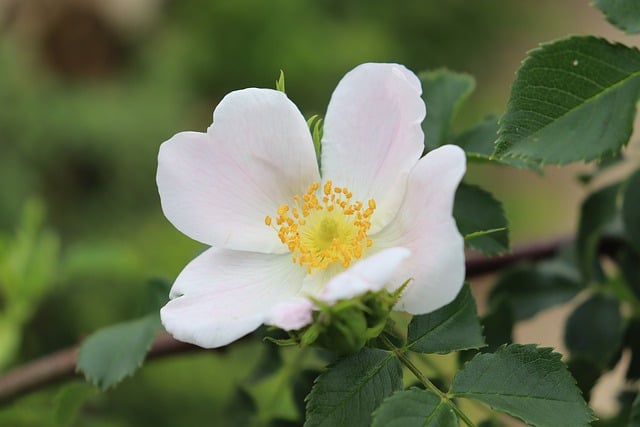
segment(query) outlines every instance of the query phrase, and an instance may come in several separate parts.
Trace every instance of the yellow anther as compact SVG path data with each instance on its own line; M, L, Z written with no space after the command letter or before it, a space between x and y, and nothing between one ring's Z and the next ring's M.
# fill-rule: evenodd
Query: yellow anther
M333 181L329 180L325 183L324 188L324 194L328 196L331 192L332 186L332 182Z
M283 215L289 210L289 206L285 204L280 206L277 211L278 215L282 216Z
M376 207L375 200L367 200L367 210L361 201L351 202L352 193L345 187L333 187L332 181L327 180L319 194L320 184L315 181L304 194L294 196L295 206L291 208L286 204L279 206L274 220L269 216L265 217L265 224L270 226L275 219L278 237L292 253L292 261L304 268L309 274L317 269L325 269L335 263L346 268L353 262L362 257L364 250L374 243L366 234L371 226L370 218Z

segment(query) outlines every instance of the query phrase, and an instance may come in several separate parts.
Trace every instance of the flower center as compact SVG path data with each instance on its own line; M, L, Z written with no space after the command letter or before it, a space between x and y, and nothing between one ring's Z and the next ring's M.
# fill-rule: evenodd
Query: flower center
M293 262L305 267L310 274L314 269L326 269L329 265L339 262L345 269L354 260L361 258L365 248L373 244L367 233L371 225L370 218L376 207L374 199L368 200L366 208L361 201L352 201L352 194L347 187L334 187L331 181L327 181L320 192L319 182L314 182L302 196L294 196L294 206L283 204L277 210L274 227L280 239L293 254ZM270 216L265 216L265 224L271 227L274 219Z

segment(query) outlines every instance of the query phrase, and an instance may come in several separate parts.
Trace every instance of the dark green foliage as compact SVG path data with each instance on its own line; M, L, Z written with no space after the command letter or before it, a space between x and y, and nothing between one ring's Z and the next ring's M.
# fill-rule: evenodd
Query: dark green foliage
M637 317L630 320L626 327L623 343L624 347L628 348L631 352L631 358L626 373L626 378L632 381L640 379L640 318Z
M596 0L592 3L603 12L609 22L628 33L636 33L640 32L640 3L635 0Z
M453 351L479 348L485 346L482 330L477 314L475 302L468 286L465 284L462 290L452 303L431 313L413 317L408 329L408 337L407 348L413 351L425 353L448 353Z
M515 323L514 313L507 299L493 302L489 311L483 317L481 321L487 345L488 346L481 351L486 352L495 352L501 345L513 343L513 327Z
M226 408L225 412L229 414L227 421L231 426L251 426L255 419L258 409L255 401L251 395L243 387L238 387L232 396Z
M475 81L472 76L442 69L419 74L423 85L423 97L427 106L427 115L422 124L425 134L425 151L429 151L450 142L452 124L461 106L473 91L475 87Z
M497 116L492 115L485 118L469 129L455 136L452 142L457 145L463 148L467 154L467 160L485 163L495 163L518 168L529 168L541 170L541 165L534 161L525 158L505 157L497 157L493 155L499 127Z
M507 271L501 276L491 291L490 296L490 302L499 301L507 305L513 314L514 320L519 321L527 319L544 310L556 305L569 301L583 289L579 275L575 270L559 261L553 261L530 266L517 267Z
M619 184L613 184L590 194L581 206L580 217L576 242L576 248L579 264L585 281L590 280L593 274L596 261L597 246L600 238L604 230L615 218L617 211L617 201L619 190Z
M640 254L640 170L637 170L628 180L624 194L622 213L626 236L639 254Z
M639 392L633 404L630 418L630 422L629 427L640 427L640 394Z
M464 183L459 184L456 194L453 214L461 234L465 237L465 244L469 247L488 255L495 255L509 251L509 245L508 224L501 203L497 200L487 191L476 186Z
M603 368L591 361L579 358L573 357L567 362L567 366L571 374L576 381L578 387L581 391L586 401L589 401L591 396L591 391L599 379L603 372Z
M619 302L617 298L599 293L593 295L577 307L567 320L564 338L565 343L572 356L592 363L603 368L607 366L609 362L619 349L622 340L623 326Z

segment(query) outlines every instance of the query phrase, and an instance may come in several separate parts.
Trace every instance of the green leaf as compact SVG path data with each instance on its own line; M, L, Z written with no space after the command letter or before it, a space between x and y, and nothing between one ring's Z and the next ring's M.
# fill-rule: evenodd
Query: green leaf
M494 144L497 137L498 127L498 118L495 116L488 116L471 128L458 135L455 136L453 142L463 148L469 157L480 157L488 160L493 153L495 148Z
M619 301L612 296L601 294L594 294L576 308L567 320L564 337L565 343L572 356L589 361L602 368L608 365L609 361L618 351L622 342L623 327Z
M521 419L530 425L542 427L578 427L587 426L594 419L590 410L582 398L574 380L561 360L561 355L548 348L537 348L533 345L521 345L513 344L499 349L494 353L479 354L464 366L455 377L449 394L453 397L458 397L474 399L490 405L495 410L506 413Z
M541 170L539 163L522 158L507 157L499 158L493 156L499 126L497 117L493 116L488 116L471 128L458 135L455 136L452 142L465 150L468 160L487 163L495 163L518 168L529 168Z
M126 377L133 374L142 364L157 332L163 329L157 312L136 320L121 323L104 328L89 336L82 344L78 355L77 370L82 371L89 382L104 390L116 384Z
M266 343L261 349L262 353L256 365L245 381L250 384L258 382L268 377L273 375L283 366L283 362L280 347L271 343Z
M595 168L592 168L588 171L581 173L577 175L578 182L584 185L588 185L590 183L604 172L619 164L625 160L624 154L620 151L606 155L594 162L595 164Z
M413 317L408 327L407 348L413 351L425 353L448 353L454 351L479 348L485 346L482 330L477 314L475 303L468 284L465 284L455 300L446 306L430 313Z
M484 315L481 321L483 328L487 345L488 346L481 351L486 352L493 352L502 345L513 342L513 328L515 321L513 312L507 299L505 298L496 303L493 303L490 310Z
M609 22L627 33L636 33L640 32L640 3L636 0L595 0L594 5L603 12L606 18Z
M150 294L148 311L151 312L159 311L164 305L168 303L169 299L170 290L172 285L172 281L164 278L153 278L148 281L147 285L148 285Z
M463 182L459 186L456 193L453 214L460 232L464 236L466 245L487 255L496 255L508 251L509 245L508 223L503 210L501 203L488 192L476 186L470 185ZM486 234L478 232L490 232Z
M423 98L427 106L428 113L422 124L425 134L425 151L429 151L449 142L452 123L460 107L473 91L475 87L475 82L472 76L443 69L433 71L423 72L419 76L423 84Z
M627 368L626 379L632 381L640 379L640 338L640 318L632 318L627 325L623 342L625 347L629 349L631 353L631 359Z
M293 369L282 369L283 363L280 347L272 343L266 343L262 348L263 354L257 364L244 382L244 389L252 398L260 418L277 418L288 419L297 416L297 409L293 396L293 391L291 385L294 373Z
M567 362L567 366L571 374L574 378L578 387L581 391L583 396L586 401L590 401L592 389L600 378L603 372L602 367L596 366L593 362L575 357L571 357Z
M319 426L331 427L336 426L369 426L371 422L371 414L382 402L389 395L394 391L402 388L402 371L400 363L391 353L378 349L364 348L359 352L342 359L333 364L322 374L318 377L308 397L306 427Z
M629 427L640 427L640 394L639 392L633 403L630 418L630 423Z
M631 243L640 254L640 168L628 180L624 194L622 213L626 235Z
M78 414L78 413L87 400L96 394L96 388L87 383L81 383L75 382L65 385L54 398L54 416L56 421L59 426L73 426Z
M458 421L456 416L449 403L431 391L414 388L397 392L385 400L382 404L374 413L373 427L458 427Z
M582 203L576 243L576 247L580 268L586 281L590 279L593 273L594 263L596 259L597 245L602 233L606 227L615 219L617 211L617 200L619 187L618 183L613 185L603 188L593 193Z
M619 151L629 140L635 115L635 106L640 89L640 54L638 50L591 36L567 38L547 44L531 52L517 73L506 112L502 119L495 153L495 157L521 157L540 162L563 164L580 160L593 160Z
M258 409L254 399L249 392L242 387L235 388L235 390L231 398L225 408L224 413L227 414L226 420L230 425L239 426L250 426L255 425L255 420L257 417Z
M612 284L620 283L622 286L617 288L619 298L627 300L629 303L640 302L640 252L636 251L629 241L623 239L629 236L621 236L615 239L610 237L611 241L615 243L615 250L607 255L616 263L622 280L618 282L612 282Z
M539 312L556 305L567 302L577 295L583 288L579 275L576 271L564 266L558 262L546 262L531 266L523 266L510 269L501 276L491 291L489 302L500 300L505 302L510 308L516 321L521 321L532 317Z

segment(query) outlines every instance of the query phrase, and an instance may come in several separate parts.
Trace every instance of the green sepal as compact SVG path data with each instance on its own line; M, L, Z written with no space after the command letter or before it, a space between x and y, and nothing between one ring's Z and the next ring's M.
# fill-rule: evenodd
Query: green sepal
M289 331L290 338L284 339L264 338L274 343L284 346L298 344L305 346L311 345L326 348L338 354L349 354L357 352L370 340L378 336L385 328L392 310L409 281L407 281L399 289L392 293L384 289L377 292L368 292L353 298L339 301L335 304L331 305L317 299L311 298L317 308L313 314L313 319L311 324L297 331Z
M316 115L312 115L307 121L307 126L309 127L311 134L317 161L319 167L321 166L321 162L322 146L321 142L323 134L323 119Z
M277 90L281 92L286 93L285 88L285 79L283 70L280 70L280 73L278 78L275 82L276 91Z

